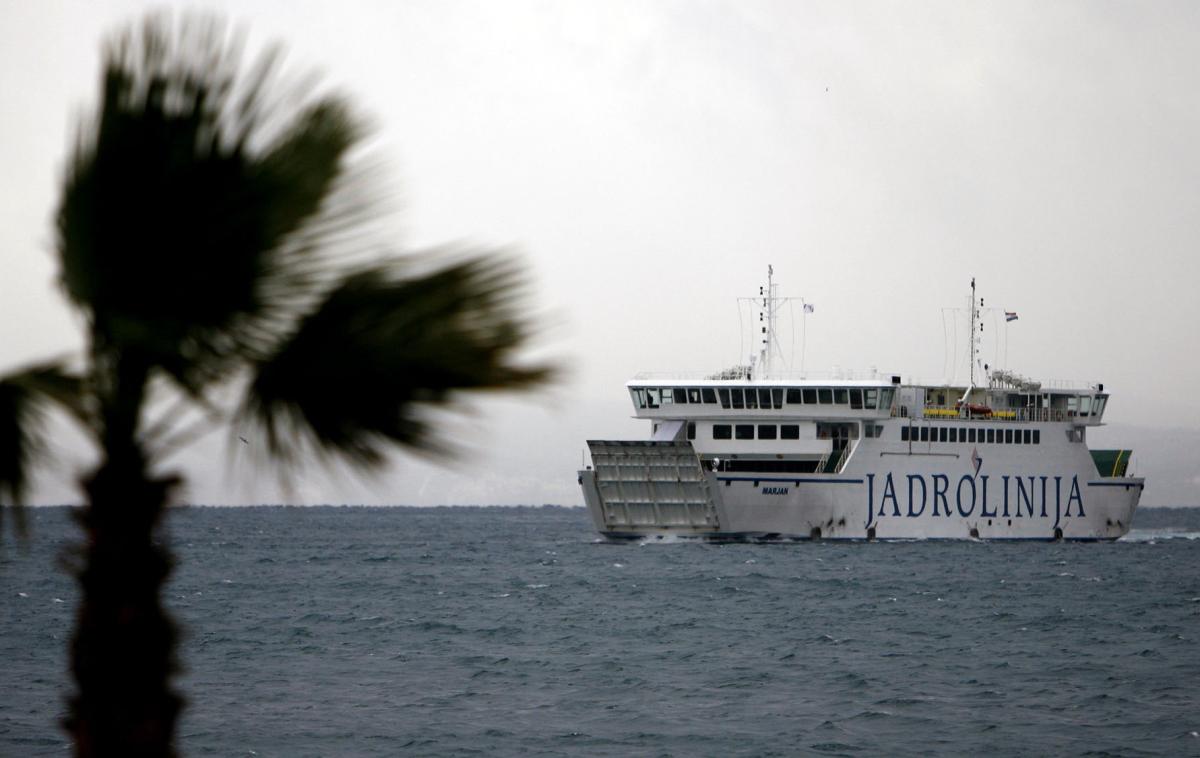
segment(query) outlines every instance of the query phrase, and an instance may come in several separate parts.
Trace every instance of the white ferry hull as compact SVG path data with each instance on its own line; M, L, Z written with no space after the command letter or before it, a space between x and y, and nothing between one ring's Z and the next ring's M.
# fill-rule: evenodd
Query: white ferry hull
M769 266L767 283L749 303L759 312L752 329L761 351L747 363L710 375L639 375L625 385L637 417L651 422L651 441L589 441L593 466L579 473L579 483L598 532L617 539L675 535L713 539L919 539L1116 540L1129 531L1145 480L1129 476L1131 450L1088 449L1087 429L1101 425L1109 397L1102 383L1039 383L1007 369L990 370L978 353L985 327L973 278L968 308L969 371L965 383L905 384L899 374L812 376L777 373L775 324L782 304ZM1006 323L1017 319L1016 312L1004 311Z
M991 450L979 468L963 453L914 454L881 443L860 445L849 464L838 474L731 474L702 470L697 458L694 469L678 464L664 476L650 476L642 493L635 492L642 477L638 466L622 466L621 481L614 481L603 468L579 472L585 500L598 532L612 538L679 536L713 539L922 539L1115 540L1128 532L1145 482L1139 477L1099 477L1084 445L1073 458L1054 457L1059 466L1042 466L1036 450L1005 451L1004 458ZM671 443L673 453L691 448L687 442Z

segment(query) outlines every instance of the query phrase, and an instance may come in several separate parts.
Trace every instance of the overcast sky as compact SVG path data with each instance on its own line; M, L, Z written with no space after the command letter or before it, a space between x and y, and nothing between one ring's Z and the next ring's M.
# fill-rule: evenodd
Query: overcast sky
M367 482L310 468L286 480L225 452L221 434L175 460L191 477L186 497L191 502L580 503L575 477L586 439L647 437L621 385L639 370L713 370L744 360L735 297L755 292L772 263L783 292L816 304L807 324L806 368L870 368L936 381L947 367L943 309L963 304L972 275L988 303L1020 314L1007 331L1007 366L1034 378L1102 381L1113 394L1097 444L1127 446L1122 429L1142 443L1142 474L1168 459L1172 467L1146 490L1144 504L1200 504L1200 470L1192 446L1153 447L1158 439L1200 441L1200 394L1188 387L1200 373L1197 241L1200 235L1200 11L1198 3L540 2L201 3L249 30L253 44L283 41L297 70L318 69L378 127L374 147L398 190L397 246L412 249L452 241L518 248L535 275L531 312L543 327L538 349L569 367L565 381L533 398L475 402L455 432L470 452L448 470L400 455L389 470ZM0 371L80 346L79 324L56 290L51 220L73 124L96 100L101 39L155 3L0 2ZM58 432L56 462L40 477L35 501L74 502L73 473L87 463L78 441Z

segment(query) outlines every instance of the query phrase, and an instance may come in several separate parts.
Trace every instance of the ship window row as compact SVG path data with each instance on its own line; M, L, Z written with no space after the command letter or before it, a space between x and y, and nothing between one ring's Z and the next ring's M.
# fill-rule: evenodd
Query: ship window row
M904 426L900 429L902 441L921 442L999 444L1040 444L1040 429L996 429L962 428L956 427Z
M768 424L714 424L712 428L712 439L727 440L731 439L746 440L758 439L763 440L799 440L799 425L789 424L780 425Z
M690 404L718 404L725 409L781 409L786 406L806 405L846 406L853 410L890 409L894 395L894 388L746 388L738 387L670 388L633 388L634 401L638 408L656 409L667 405Z

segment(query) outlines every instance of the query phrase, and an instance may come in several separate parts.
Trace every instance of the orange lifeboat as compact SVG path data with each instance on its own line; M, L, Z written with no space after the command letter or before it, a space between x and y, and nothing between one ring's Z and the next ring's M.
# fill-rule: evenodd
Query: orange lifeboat
M968 415L973 418L991 418L993 414L992 410L988 405L968 403L965 404L958 400L955 405L955 410L961 410L965 405Z

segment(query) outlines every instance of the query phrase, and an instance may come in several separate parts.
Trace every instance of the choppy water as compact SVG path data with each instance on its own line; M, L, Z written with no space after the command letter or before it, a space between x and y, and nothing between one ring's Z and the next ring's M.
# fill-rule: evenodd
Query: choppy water
M585 512L573 509L184 508L171 514L170 533L180 564L168 591L170 606L186 628L180 685L190 700L180 731L181 751L193 755L770 755L1041 754L1200 755L1200 510L1143 510L1134 533L1116 544L940 543L709 545L698 543L598 544ZM64 509L30 510L33 534L27 547L15 546L7 527L0 559L0 755L63 755L66 744L56 725L66 685L65 651L76 595L54 559L75 534Z

